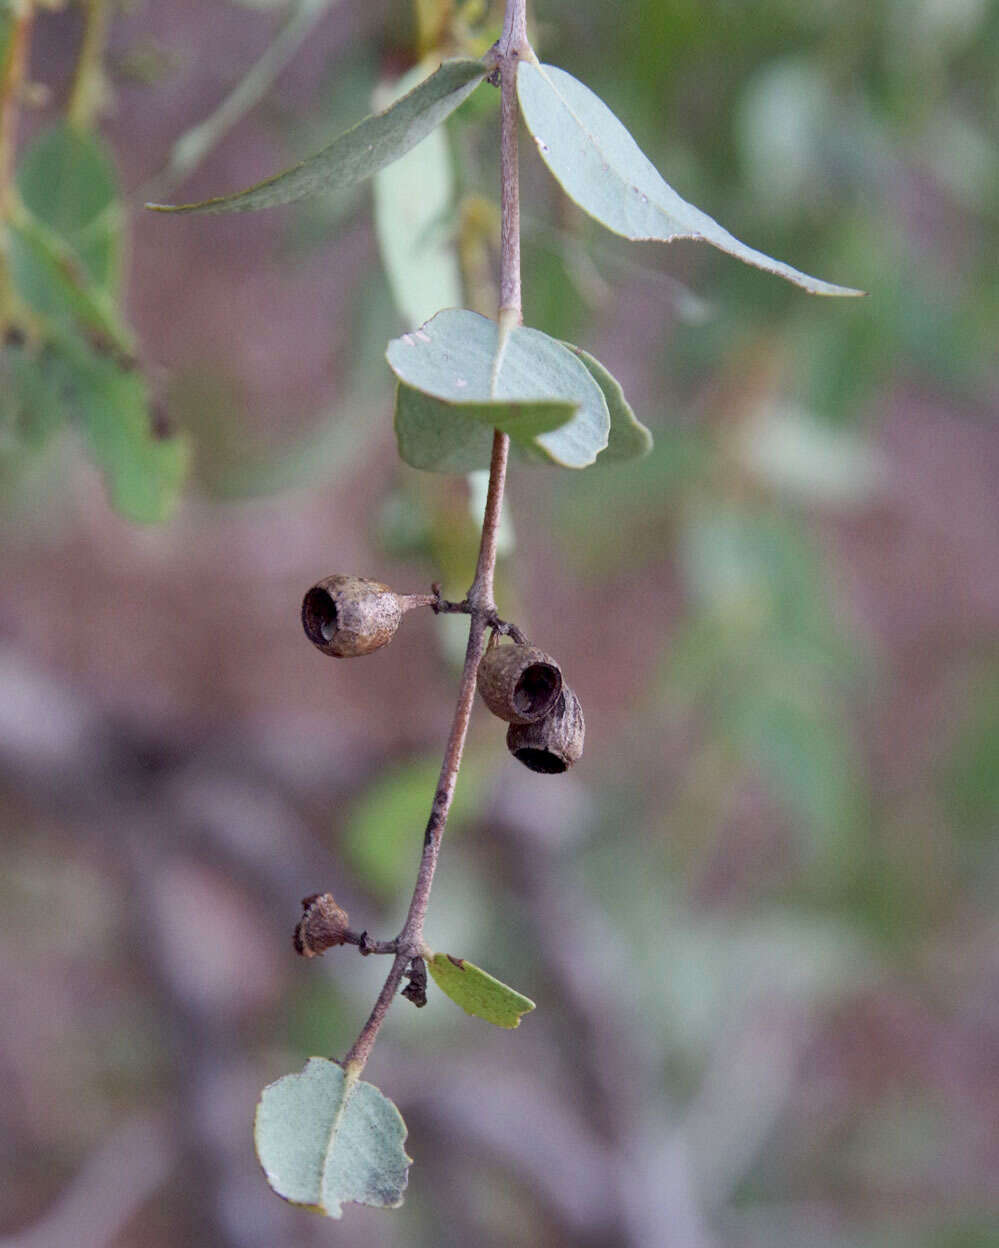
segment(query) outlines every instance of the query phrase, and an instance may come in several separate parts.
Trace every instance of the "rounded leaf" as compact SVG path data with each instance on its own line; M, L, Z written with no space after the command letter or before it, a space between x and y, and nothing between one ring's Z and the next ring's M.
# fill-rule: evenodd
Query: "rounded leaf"
M607 447L601 453L597 461L600 465L643 457L652 450L653 438L647 427L638 420L624 395L622 387L615 377L596 359L580 347L567 343L567 347L580 359L602 390L609 409L611 425Z
M263 1090L255 1120L255 1148L271 1188L285 1199L339 1219L345 1202L387 1207L401 1206L411 1160L402 1148L408 1130L397 1108L373 1085L350 1077L340 1065L327 1059L310 1058L302 1072L283 1077Z
M401 449L413 446L414 413L423 439L415 449L432 451L435 428L446 430L452 420L502 429L517 443L558 465L574 468L588 467L607 444L611 420L603 393L582 362L560 342L537 330L515 328L510 332L497 368L499 337L497 323L468 310L447 309L416 330L390 342L386 355L400 383L395 421ZM490 441L470 434L471 449L477 455ZM462 470L485 466L469 457L461 459ZM434 466L428 453L418 466ZM457 470L449 465L438 470Z

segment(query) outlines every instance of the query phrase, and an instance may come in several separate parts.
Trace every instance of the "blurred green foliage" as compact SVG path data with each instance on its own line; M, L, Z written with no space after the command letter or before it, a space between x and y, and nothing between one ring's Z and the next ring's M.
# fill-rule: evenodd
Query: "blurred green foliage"
M6 195L0 225L4 263L0 271L0 301L5 339L0 364L6 434L0 445L0 475L12 487L58 429L72 422L80 428L90 453L103 472L112 504L124 517L137 522L162 522L174 507L186 474L189 445L154 412L148 386L135 356L132 335L121 316L122 209L112 157L100 139L77 126L63 121L42 132L22 153L17 169L16 194Z
M412 831L427 821L428 797L435 790L440 770L440 760L428 756L390 769L352 807L345 824L341 844L345 858L372 893L386 901L400 900L411 885L418 862ZM458 835L480 799L478 770L473 762L464 766L449 822L450 833Z

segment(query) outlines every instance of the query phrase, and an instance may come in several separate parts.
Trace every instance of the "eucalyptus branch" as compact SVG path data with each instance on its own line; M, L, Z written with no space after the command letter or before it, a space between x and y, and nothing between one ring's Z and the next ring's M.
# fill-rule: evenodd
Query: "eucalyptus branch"
M328 892L307 897L293 938L297 953L310 959L343 944L388 958L388 970L373 1007L343 1063L319 1057L264 1089L257 1108L254 1141L269 1184L290 1202L338 1217L345 1201L392 1207L402 1202L410 1161L403 1148L406 1127L393 1103L361 1077L387 1013L399 992L417 1008L425 1004L428 977L464 1011L498 1027L516 1028L535 1003L470 961L424 945L424 924L477 695L503 725L509 755L536 774L561 775L582 758L585 730L582 708L559 663L498 614L494 587L500 522L511 438L528 458L570 470L642 457L653 444L613 375L585 350L536 329L522 329L518 134L521 116L539 159L580 209L618 236L638 242L698 239L819 295L859 294L809 276L746 245L669 187L610 108L566 70L538 61L526 37L526 0L506 0L502 35L485 57L453 56L308 158L247 188L189 204L149 204L155 211L180 214L257 211L344 189L396 169L378 185L378 240L399 301L411 281L423 323L389 343L385 358L397 381L393 421L400 458L414 469L461 474L490 464L476 570L464 599L447 602L436 585L430 593L402 594L371 578L334 571L306 590L300 611L304 632L321 653L341 660L370 654L391 642L405 614L416 608L469 616L464 664L405 921L397 937L380 941L350 927L349 916ZM3 385L12 387L20 441L37 445L69 414L85 427L119 510L141 521L162 518L180 486L183 447L165 437L114 294L120 244L114 172L90 133L104 98L104 59L115 0L76 0L84 20L65 124L42 133L24 156L15 190L15 141L34 9L63 6L64 0L0 0L0 267L10 253L27 259L0 274L0 327L14 321L3 342ZM480 315L484 284L469 279L472 308L455 307L456 261L472 265L467 239L451 252L452 164L441 127L484 82L500 87L500 289L485 302L496 321ZM340 0L288 0L287 19L270 48L218 110L175 144L164 178L182 177L260 96L320 19ZM463 28L475 7L443 5L431 24L442 40L479 50ZM614 1078L597 1062L586 1090L613 1130L617 1118ZM613 1027L590 1026L593 1003L577 994L592 1040L613 1045ZM494 242L495 210L491 207L467 233ZM439 312L425 319L432 293Z
M82 129L89 128L102 104L104 91L103 60L110 28L111 14L110 0L86 0L84 31L66 115L70 123Z
M3 205L13 170L19 109L24 80L34 9L33 0L20 0L19 4L14 4L6 53L0 66L0 215L3 215Z
M489 480L478 559L473 582L460 608L470 613L470 626L458 696L425 834L421 861L405 924L397 940L397 954L372 1011L343 1063L349 1074L357 1076L368 1060L381 1026L409 964L424 953L423 930L440 849L457 782L475 694L477 671L486 647L487 627L500 628L494 600L494 582L499 529L509 449L509 436L498 430L494 431ZM526 45L526 0L508 0L503 34L495 52L495 66L499 70L501 87L501 198L500 323L519 324L522 318L519 221L518 117L516 95L516 71L519 58Z
M5 56L0 64L0 227L9 216L11 209L9 191L14 168L19 111L30 42L31 28L34 11L33 0L21 0L12 13ZM0 330L5 330L10 321L12 308L6 272L6 250L0 235Z
M430 604L435 614L466 614L470 615L481 614L485 626L498 636L508 636L518 644L527 645L527 636L513 623L501 618L495 609L483 609L474 605L467 597L458 603L440 598L440 588L435 584L434 589L437 596Z

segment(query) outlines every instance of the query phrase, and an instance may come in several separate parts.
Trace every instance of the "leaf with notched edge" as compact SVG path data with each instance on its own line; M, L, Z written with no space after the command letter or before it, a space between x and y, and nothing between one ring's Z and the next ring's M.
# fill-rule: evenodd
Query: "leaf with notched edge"
M470 962L447 954L437 953L427 960L427 968L438 987L467 1013L501 1027L510 1029L518 1027L523 1016L535 1008L535 1002L496 979Z

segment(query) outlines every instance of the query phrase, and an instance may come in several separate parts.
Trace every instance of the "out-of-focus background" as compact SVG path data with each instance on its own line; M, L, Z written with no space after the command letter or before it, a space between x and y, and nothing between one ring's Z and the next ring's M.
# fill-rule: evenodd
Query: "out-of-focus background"
M137 209L155 191L190 199L242 186L315 150L370 109L373 92L433 48L496 37L499 7L382 1L140 0L112 14L103 126L132 206L128 309L170 421L192 444L193 472L182 503L165 526L139 528L120 519L71 431L4 474L0 511L0 1156L2 1248L303 1248L308 1245L584 1245L601 1248L979 1248L999 1244L999 667L999 490L999 7L984 0L827 0L823 3L553 0L532 5L534 46L601 94L676 188L751 244L824 278L870 291L864 301L819 300L707 248L626 244L578 215L524 144L525 307L528 323L587 347L615 372L657 444L644 462L577 474L517 468L511 478L500 608L560 659L587 712L586 756L566 778L534 777L507 757L500 725L478 708L427 927L431 945L471 958L537 1000L538 1009L510 1034L469 1018L432 988L427 1010L396 1004L366 1072L405 1114L414 1164L405 1207L391 1214L349 1207L338 1225L285 1206L265 1186L250 1134L258 1090L314 1054L343 1055L373 1001L385 966L347 950L307 964L289 941L303 894L328 888L372 934L393 935L404 913L456 685L460 624L412 615L390 648L361 662L330 662L307 645L297 619L302 592L332 570L460 596L471 574L481 493L462 478L417 474L396 459L384 342L410 326L384 274L368 189L250 217L162 219ZM483 87L447 126L466 286L488 296L494 258L497 94ZM51 89L21 116L24 143L59 112L80 47L80 10L37 13L29 75ZM282 73L251 76L247 116L216 133L186 179L163 177L173 143L225 101L269 48Z

